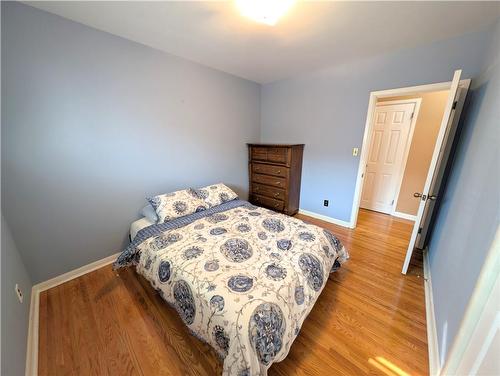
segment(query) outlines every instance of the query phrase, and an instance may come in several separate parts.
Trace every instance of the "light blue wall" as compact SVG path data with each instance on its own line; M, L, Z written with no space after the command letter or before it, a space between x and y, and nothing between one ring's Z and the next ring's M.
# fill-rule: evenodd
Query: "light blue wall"
M82 25L19 3L2 3L2 195L3 211L34 283L42 281L120 251L126 241L130 222L137 218L145 196L187 187L214 183L214 179L226 182L245 198L248 186L247 152L245 143L260 141L260 85Z
M452 80L453 70L463 68L463 77L474 77L480 73L483 58L487 48L490 31L486 30L433 44L357 61L352 63L264 85L261 90L261 112L262 142L275 142L305 143L300 208L345 221L350 220L355 185L359 161L359 157L352 157L352 147L361 147L366 118L369 96L372 91ZM330 207L324 207L322 199L330 199Z
M31 292L32 284L21 257L12 238L10 230L2 214L1 219L1 367L0 374L3 376L15 376L24 375L26 359L27 340ZM23 304L20 303L15 292L15 286L16 282L24 293Z
M500 138L500 28L497 24L484 72L472 82L472 89L469 94L469 103L466 109L462 132L456 151L456 155L429 246L429 251L436 322L441 360L445 359L456 335L482 266L484 262L499 223L500 203L500 171L499 160Z

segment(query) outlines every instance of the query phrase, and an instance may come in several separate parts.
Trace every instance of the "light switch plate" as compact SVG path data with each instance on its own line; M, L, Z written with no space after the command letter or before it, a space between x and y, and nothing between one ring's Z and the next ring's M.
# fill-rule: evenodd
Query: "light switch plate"
M20 303L23 303L23 295L22 291L18 285L17 283L15 286L15 291L17 295L18 299Z
M352 155L354 156L358 156L359 150L360 149L356 147L352 149Z

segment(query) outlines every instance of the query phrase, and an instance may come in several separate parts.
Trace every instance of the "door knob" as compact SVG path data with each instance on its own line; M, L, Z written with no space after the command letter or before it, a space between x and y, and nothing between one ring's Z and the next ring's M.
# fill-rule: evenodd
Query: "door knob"
M435 195L429 195L428 198L430 200L436 200L437 198L437 196Z
M422 194L417 192L416 192L412 195L417 198L422 197Z

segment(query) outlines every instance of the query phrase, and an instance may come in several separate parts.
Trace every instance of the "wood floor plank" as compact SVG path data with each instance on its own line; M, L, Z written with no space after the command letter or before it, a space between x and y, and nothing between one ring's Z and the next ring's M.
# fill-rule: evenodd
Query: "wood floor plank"
M39 330L39 348L48 348L52 346L49 344L48 327L51 321L49 321L48 307L47 296L48 292L46 290L40 294L39 299L39 322L45 323L45 325L40 325ZM40 375L48 375L48 361L47 357L42 357L39 359L38 370ZM54 363L53 359L50 364ZM52 351L49 355L53 355Z
M428 367L424 288L422 274L422 254L417 251L406 277L400 273L412 227L412 222L367 210L360 210L357 229L352 230L302 215L296 217L333 231L349 250L351 258L339 271L330 275L328 283L305 322L286 359L270 368L269 375L397 375L399 370L409 375L428 375ZM44 292L40 296L39 375L221 375L222 364L211 347L191 335L174 309L166 304L148 282L131 268L116 273L108 266Z
M107 281L105 270L99 270L93 275L86 275L82 277L88 288L91 297L90 308L93 312L94 318L96 322L96 332L103 344L104 350L103 356L105 360L106 374L119 374L124 376L131 375L141 375L140 366L140 362L135 355L129 351L117 316L113 299L107 292L115 286Z

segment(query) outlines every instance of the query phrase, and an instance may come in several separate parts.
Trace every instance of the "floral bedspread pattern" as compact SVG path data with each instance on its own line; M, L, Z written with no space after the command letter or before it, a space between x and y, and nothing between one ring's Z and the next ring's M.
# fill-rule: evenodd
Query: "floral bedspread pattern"
M336 269L348 258L348 254L338 239L326 230L290 217L245 203L221 212L212 212L183 226L166 230L155 236L151 236L134 246L137 271L145 277L164 299L176 308L185 323L195 335L210 344L224 360L223 375L266 375L271 364L285 358L304 321L326 283L330 272Z

